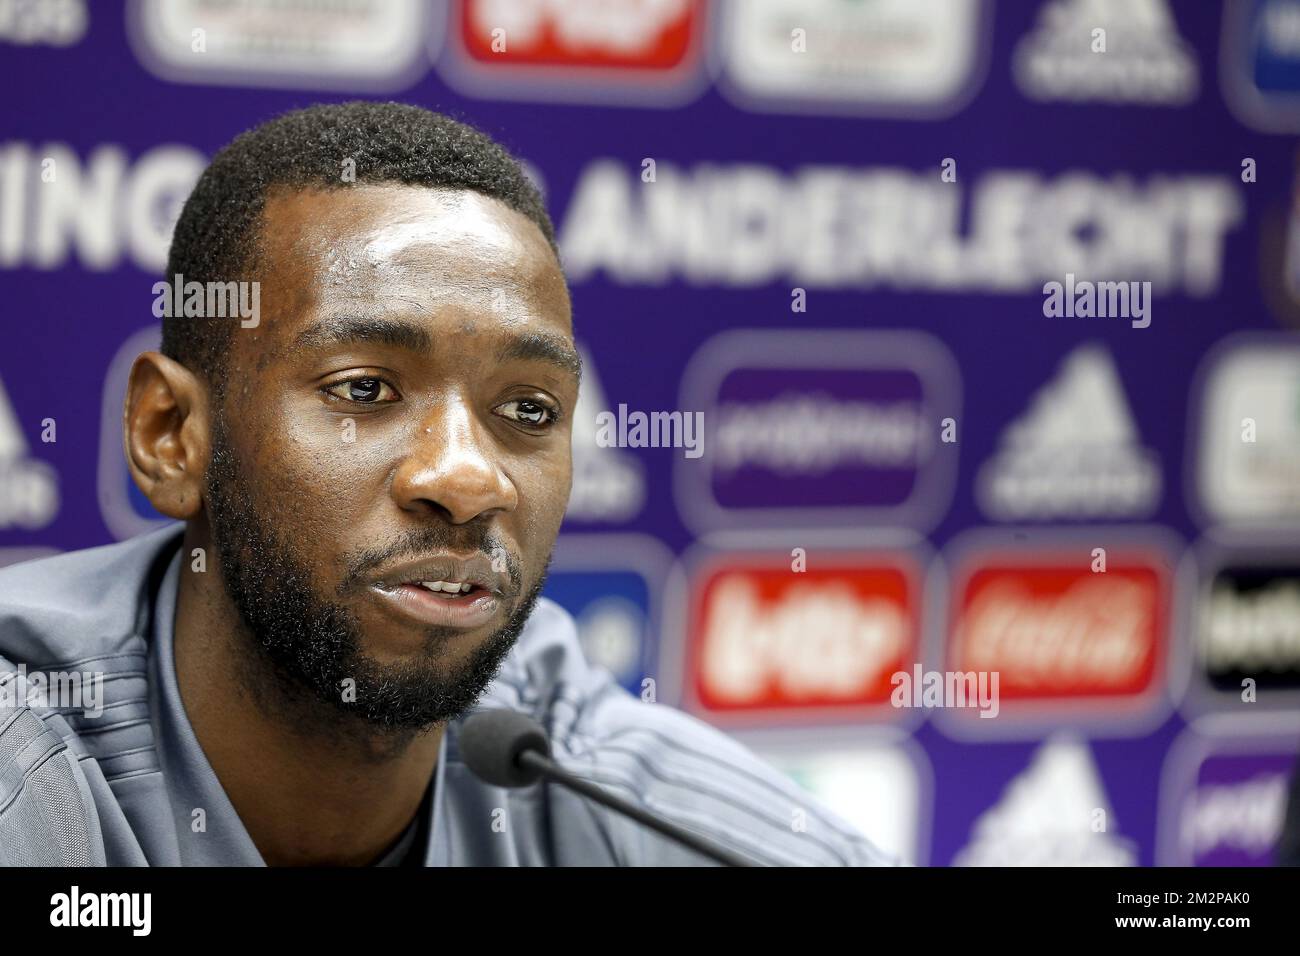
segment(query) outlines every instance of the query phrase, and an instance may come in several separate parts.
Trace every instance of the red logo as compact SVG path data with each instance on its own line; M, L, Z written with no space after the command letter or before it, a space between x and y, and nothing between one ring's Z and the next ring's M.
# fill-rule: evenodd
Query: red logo
M703 0L461 0L461 34L466 54L476 62L488 65L564 66L663 72L675 71L698 58L698 39L704 15Z
M1109 553L1104 571L1093 571L1088 548L1075 553L984 555L955 580L945 667L953 671L998 671L1003 702L1055 699L1082 700L1140 696L1153 691L1164 667L1170 601L1168 576L1158 556L1139 552Z
M751 713L756 711L889 708L892 674L911 667L919 652L919 569L909 560L894 556L837 553L832 559L813 551L806 571L792 571L790 555L736 556L711 562L699 575L692 599L687 660L687 685L699 707L711 712Z

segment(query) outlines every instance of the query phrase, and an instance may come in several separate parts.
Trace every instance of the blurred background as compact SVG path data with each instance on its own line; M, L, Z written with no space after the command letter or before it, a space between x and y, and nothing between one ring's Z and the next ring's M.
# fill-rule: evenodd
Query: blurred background
M160 521L131 483L121 455L120 409L129 362L159 339L151 307L178 208L209 157L241 130L290 107L361 97L412 102L474 123L522 157L544 192L559 234L586 371L574 439L575 487L546 592L576 615L586 651L643 700L677 705L731 732L814 791L886 848L917 864L1253 865L1275 863L1300 734L1300 264L1296 134L1300 132L1300 2L1173 3L1162 0L452 0L0 0L0 564L131 537ZM637 415L704 422L694 446L637 447ZM975 701L946 694L960 673L982 675Z

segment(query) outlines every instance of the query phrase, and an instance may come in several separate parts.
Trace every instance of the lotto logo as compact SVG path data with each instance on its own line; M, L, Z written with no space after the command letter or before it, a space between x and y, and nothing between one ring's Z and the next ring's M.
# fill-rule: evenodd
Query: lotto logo
M463 0L460 32L466 53L479 63L619 68L666 71L678 68L690 57L704 12L698 0L529 0Z
M719 560L698 577L689 628L688 687L700 709L714 713L876 708L895 713L889 706L892 673L913 667L919 644L919 574L910 561L882 555L850 555L818 560L815 567L793 572L788 554Z

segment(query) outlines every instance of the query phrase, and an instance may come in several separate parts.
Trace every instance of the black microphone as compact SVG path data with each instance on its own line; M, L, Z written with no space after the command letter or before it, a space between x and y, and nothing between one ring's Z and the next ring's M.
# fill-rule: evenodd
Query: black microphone
M527 715L507 709L490 709L473 714L464 722L459 738L460 750L470 771L487 783L508 788L528 786L543 778L579 793L725 866L750 867L758 864L718 846L627 801L578 776L573 775L551 759L549 739L544 729Z

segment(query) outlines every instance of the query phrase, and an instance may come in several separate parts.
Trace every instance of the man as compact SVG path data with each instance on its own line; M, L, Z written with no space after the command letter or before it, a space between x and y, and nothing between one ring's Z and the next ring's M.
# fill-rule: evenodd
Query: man
M472 128L410 105L352 103L291 112L240 136L218 154L189 197L175 229L167 272L180 285L250 283L256 317L200 315L203 295L168 308L161 351L141 354L131 370L124 416L125 451L134 481L159 511L184 523L130 541L17 566L0 573L0 670L103 676L97 714L46 699L0 713L0 860L11 864L208 865L452 865L698 864L706 859L557 787L497 788L472 776L458 751L459 728L468 714L489 707L519 709L543 724L562 765L758 863L831 865L892 862L789 781L722 734L679 712L635 699L582 658L571 617L540 594L571 486L571 428L581 372L552 226L537 192L508 153Z

